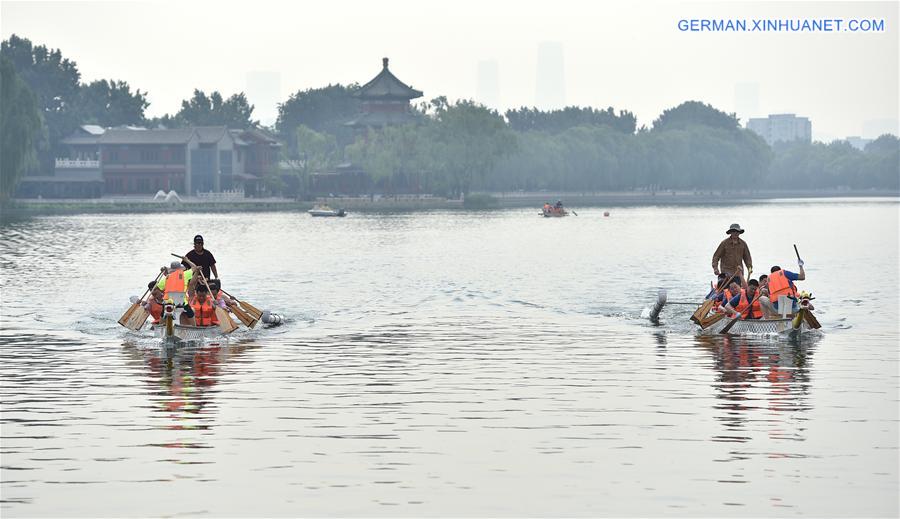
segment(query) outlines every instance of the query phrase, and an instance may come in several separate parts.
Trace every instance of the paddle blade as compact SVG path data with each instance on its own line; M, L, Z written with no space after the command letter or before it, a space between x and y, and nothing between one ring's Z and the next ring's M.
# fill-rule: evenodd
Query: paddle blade
M215 312L219 323L219 327L223 334L227 334L232 332L238 328L231 317L228 312L223 309L217 306Z
M258 320L254 318L250 315L238 305L233 305L228 309L237 316L240 321L247 327L252 329L257 324Z
M719 313L699 322L701 329L705 329L722 320L726 315Z
M149 312L141 306L138 307L129 317L124 326L130 330L135 331L140 330L146 321L149 316Z
M814 329L818 329L822 327L821 326L816 317L812 313L811 311L807 310L805 314L805 319L808 325L809 326Z
M691 317L692 321L700 325L701 320L708 314L713 304L713 300L705 300L700 306L694 313Z
M255 307L249 303L245 301L239 301L239 304L243 310L244 310L255 319L258 320L262 318L263 312Z
M740 315L738 315L738 316L734 318L728 323L725 326L719 333L724 335L728 333L733 326L740 320Z
M133 303L123 314L117 322L121 325L127 327L127 323L129 319L136 310L136 309L141 307L138 303Z

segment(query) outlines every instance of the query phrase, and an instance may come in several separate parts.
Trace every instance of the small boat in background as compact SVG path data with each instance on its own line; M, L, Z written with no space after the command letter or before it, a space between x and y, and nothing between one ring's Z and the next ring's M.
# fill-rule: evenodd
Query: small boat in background
M326 205L318 205L308 211L309 214L314 217L343 217L347 215L344 209L335 210Z

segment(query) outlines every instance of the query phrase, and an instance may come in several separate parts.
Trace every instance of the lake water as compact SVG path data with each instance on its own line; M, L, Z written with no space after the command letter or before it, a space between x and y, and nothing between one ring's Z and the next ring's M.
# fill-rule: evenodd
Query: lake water
M0 332L2 516L58 516L898 516L898 397L900 357L897 199L775 201L733 206L585 208L567 219L541 219L535 210L351 215L342 219L318 219L291 213L45 216L1 225L2 321ZM667 305L658 327L641 318L662 286L674 302L697 302L711 281L710 256L732 222L741 223L759 274L775 263L796 271L795 243L806 262L807 280L799 286L813 292L822 330L794 343L768 338L698 338L688 320L692 305ZM236 332L229 340L169 350L144 334L129 334L115 322L174 252L185 253L198 232L215 255L225 289L287 317L283 327Z

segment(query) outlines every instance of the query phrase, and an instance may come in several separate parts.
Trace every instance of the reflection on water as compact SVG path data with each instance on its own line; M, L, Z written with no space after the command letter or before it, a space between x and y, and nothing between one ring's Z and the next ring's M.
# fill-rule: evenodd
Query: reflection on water
M792 423L789 413L809 411L811 404L808 399L810 387L809 363L818 339L811 339L798 342L773 339L766 340L735 337L720 337L699 336L694 340L714 358L717 375L715 386L716 397L722 401L714 407L721 412L717 417L725 427L725 433L713 437L714 441L745 443L752 438L746 435L748 428L762 426L773 439L803 440L802 424ZM760 418L760 412L764 413L765 418Z
M898 512L898 328L896 314L871 309L898 308L897 285L897 203L803 203L807 225L800 245L824 333L797 344L778 340L695 336L688 305L666 307L658 327L639 317L663 287L674 301L691 301L709 281L708 258L732 219L746 228L756 262L787 264L797 235L780 224L797 216L792 204L746 204L726 221L710 218L709 208L621 208L612 219L588 208L563 221L537 218L532 211L358 215L324 223L295 214L180 215L159 226L160 215L101 215L37 219L0 225L2 320L0 324L0 510L4 517L27 516L595 516L896 516ZM165 348L145 334L126 333L115 322L144 280L200 230L218 260L226 289L287 316L284 327L238 332L226 341ZM833 246L832 234L843 225L872 231L842 236L842 247ZM881 273L876 287L864 276Z
M148 392L148 401L152 403L155 412L165 417L168 423L162 426L170 430L206 430L216 425L214 397L216 393L215 388L227 363L242 354L260 346L249 341L243 341L233 344L227 342L206 344L201 341L182 343L178 345L162 345L149 347L145 344L125 342L122 349L129 359L129 365L139 368L139 377L145 381ZM208 446L202 444L178 442L163 445L164 447L183 448L203 448Z

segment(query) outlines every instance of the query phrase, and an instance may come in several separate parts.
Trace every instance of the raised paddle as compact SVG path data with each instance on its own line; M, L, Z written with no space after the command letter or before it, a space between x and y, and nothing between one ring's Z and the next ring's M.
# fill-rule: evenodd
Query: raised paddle
M145 309L141 303L150 291L152 287L148 286L148 288L138 301L132 304L126 311L118 321L119 324L133 331L138 331L143 325L150 313ZM162 273L161 271L157 276L153 283L155 285L159 280Z
M215 304L215 300L212 303L214 307L220 330L225 334L231 333L238 328L230 316L227 311ZM198 271L201 280L206 287L210 295L212 299L212 292L205 277L199 268ZM172 255L180 258L193 268L197 268L197 265L195 264L188 258L172 253Z

